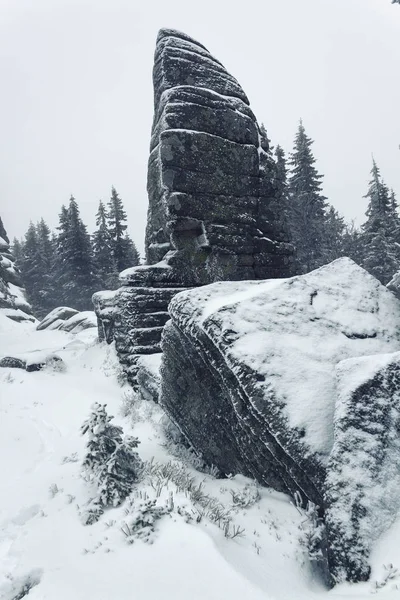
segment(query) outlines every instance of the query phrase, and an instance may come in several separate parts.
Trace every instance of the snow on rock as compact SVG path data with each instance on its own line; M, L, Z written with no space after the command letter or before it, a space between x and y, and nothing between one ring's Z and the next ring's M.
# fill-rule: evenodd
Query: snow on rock
M298 492L325 510L324 484L329 455L334 444L334 418L336 399L336 366L343 359L393 352L400 349L400 303L384 286L349 259L343 258L306 275L284 280L271 280L262 282L218 283L179 294L172 301L169 309L172 320L166 325L163 337L162 385L160 402L193 446L209 464L214 464L224 473L242 473L278 490L292 493Z
M256 485L242 476L219 478L197 470L189 463L187 448L179 458L166 446L161 408L153 403L135 399L133 413L124 418L120 414L124 396L131 392L118 381L118 364L113 345L93 344L95 330L91 328L75 335L57 330L37 331L32 323L17 324L0 313L0 348L10 356L33 350L51 351L60 355L68 368L63 372L44 370L31 374L21 370L2 369L0 373L0 537L0 599L15 600L31 588L26 598L61 600L129 600L133 598L177 600L327 600L370 599L378 584L385 587L377 592L388 600L398 600L400 578L387 580L388 571L382 565L400 566L400 522L395 523L377 544L372 557L372 582L355 585L343 584L330 593L313 577L309 562L299 541L305 518L292 504L288 496ZM185 507L189 523L176 511L160 520L151 544L137 540L132 544L127 543L121 530L129 512L129 503L108 511L93 526L82 526L79 514L92 496L92 491L80 474L86 441L80 434L80 427L89 414L94 402L105 403L116 424L123 426L124 433L140 439L139 453L142 459L168 471L169 466L193 478L196 488L230 515L233 524L245 532L231 540L207 517L209 511L192 506L185 492L179 492L171 480L156 479L139 483L138 493L153 499L160 488L162 504L172 491L177 507Z
M251 109L246 95L237 81L199 42L178 31L162 28L157 37L153 73L154 109L147 182L149 205L146 233L146 259L148 264L127 269L120 274L121 288L113 297L95 294L93 299L99 322L99 337L110 342L115 339L118 355L130 382L137 386L138 355L160 353L161 334L168 317L168 304L173 296L184 289L221 280L238 280L288 276L291 272L293 248L289 242L284 213L274 177L273 161L267 152L267 140L262 141L259 126Z
M337 395L334 425L334 443L329 462L326 484L326 516L330 565L336 581L358 581L368 579L370 572L369 558L374 543L395 520L400 508L400 351L391 354L353 358L340 362L337 366Z
M67 332L76 333L93 327L97 327L97 319L95 313L92 311L82 311L66 319L60 327L60 329Z
M118 305L118 298L119 290L105 290L94 293L92 297L92 301L94 306L94 310L97 317L98 331L98 337L100 341L106 341L109 345L114 340L114 323Z
M148 263L153 264L163 259L174 269L175 281L188 286L211 283L220 280L241 280L290 275L292 247L289 243L284 216L273 181L271 160L261 147L260 129L246 95L237 81L202 44L177 30L161 29L157 38L153 76L155 107L148 168L149 209L146 236L146 254Z
M77 310L69 307L57 307L48 313L37 326L37 330L43 330L49 328L54 329L53 325L58 321L63 321L77 314L78 312Z
M57 307L47 314L41 322L37 326L37 330L50 330L59 329L67 332L76 333L92 327L97 327L97 319L95 313L92 311L82 311L80 312L75 309L68 307Z
M137 386L138 360L139 356L158 354L162 351L160 345L163 326L170 317L167 310L170 299L184 288L180 287L175 288L168 278L171 268L158 264L143 268L137 267L124 271L121 275L121 280L124 285L114 292L99 292L94 294L93 301L99 328L99 339L110 343L114 340L119 359L129 382L133 385ZM167 273L165 279L163 272ZM165 287L162 282L163 278Z
M143 399L158 402L160 388L161 386L161 377L160 370L162 354L142 355L138 360L138 369L137 378L139 394Z
M24 369L29 372L38 371L47 366L55 366L57 363L57 367L60 371L64 368L62 359L58 355L47 350L36 350L18 354L11 356L6 356L0 359L0 367L7 368L17 368Z
M399 271L394 274L392 280L387 284L387 288L391 291L399 298L400 298L400 271Z

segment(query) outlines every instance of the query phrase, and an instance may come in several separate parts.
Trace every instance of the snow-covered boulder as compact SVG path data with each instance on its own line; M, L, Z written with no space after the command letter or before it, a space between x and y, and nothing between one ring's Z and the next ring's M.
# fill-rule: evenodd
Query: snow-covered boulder
M334 443L328 466L326 485L326 519L328 535L328 547L331 571L336 580L360 581L368 578L370 571L368 560L374 541L394 522L400 508L400 352L390 354L348 359L339 363L337 367L337 396L334 423Z
M400 351L400 302L377 280L349 259L343 258L306 275L283 280L270 280L259 282L222 282L180 293L172 300L169 309L172 320L165 327L163 338L162 384L160 402L194 447L208 463L213 464L223 473L242 473L278 490L300 495L320 506L322 515L325 508L325 481L330 455L334 446L334 419L337 408L337 389L336 368L339 362L346 359Z
M52 352L39 350L35 350L22 354L11 356L7 356L0 359L0 367L7 368L17 368L24 369L29 372L33 372L38 371L47 366L53 366L57 365L58 370L64 370L64 361L56 354Z
M97 317L93 311L81 311L65 320L59 329L66 332L74 333L78 333L82 331L93 327L97 327Z
M63 307L58 307L49 312L36 327L37 330L52 329L58 329L62 324L62 322L79 313L77 310L69 307Z
M47 314L41 322L37 325L37 330L52 330L56 329L75 334L92 327L97 327L97 319L95 313L92 311L82 311L80 312L75 309L68 307L57 307Z

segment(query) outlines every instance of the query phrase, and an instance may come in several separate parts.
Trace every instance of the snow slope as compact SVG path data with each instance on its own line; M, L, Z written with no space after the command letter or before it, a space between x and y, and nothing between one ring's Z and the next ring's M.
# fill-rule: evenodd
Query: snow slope
M126 433L134 433L141 441L138 451L143 460L153 460L163 463L182 460L174 457L177 448L165 443L161 409L151 403L133 403L130 388L118 384L119 371L112 347L96 344L94 328L74 335L59 331L36 331L33 324L16 324L2 317L0 321L0 349L10 355L36 350L56 352L68 366L65 372L47 370L31 373L16 369L0 368L0 600L14 600L26 583L33 586L29 593L29 600L123 600L140 599L209 600L307 600L332 596L339 599L351 597L367 599L374 590L373 580L381 581L385 575L383 564L392 563L400 568L400 521L396 523L379 543L374 553L372 582L355 586L341 586L328 593L314 576L299 540L305 519L284 495L261 488L259 501L246 508L235 504L231 493L244 494L251 482L240 477L221 480L197 471L190 464L186 467L198 482L204 481L204 490L232 510L234 525L246 529L242 537L227 540L222 530L206 518L188 523L176 513L162 517L153 545L137 541L132 545L127 544L121 528L125 518L124 506L107 511L96 525L82 526L78 513L90 497L91 492L79 472L85 444L78 430L94 401L106 404ZM389 600L400 597L395 578L377 592ZM176 503L190 505L189 499L172 487Z

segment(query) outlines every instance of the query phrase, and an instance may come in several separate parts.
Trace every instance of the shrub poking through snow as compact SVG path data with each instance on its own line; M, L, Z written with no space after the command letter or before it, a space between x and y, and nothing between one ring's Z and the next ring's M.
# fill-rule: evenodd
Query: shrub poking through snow
M160 504L158 499L151 499L145 494L138 500L133 498L125 511L127 518L121 528L126 538L126 541L131 544L136 540L141 540L147 543L153 543L153 538L156 531L156 522L160 520L163 516L171 513L174 508L173 496L170 494L168 500L165 504Z
M256 483L252 484L246 484L242 490L229 490L232 497L232 503L235 507L240 508L249 508L253 505L260 500L260 493L259 488Z
M323 556L323 548L326 543L325 536L325 527L318 513L319 507L308 500L306 508L303 508L303 502L300 493L296 491L295 496L295 501L296 507L300 513L304 518L299 527L300 531L299 542L306 550L309 558L311 562L318 562L322 560Z
M95 522L101 514L103 507L111 506L115 507L122 503L132 490L132 486L138 478L142 469L142 461L134 450L139 445L139 440L131 436L123 436L123 431L121 427L111 424L112 416L107 414L105 405L95 403L92 407L92 412L88 419L84 422L81 428L81 433L88 436L87 449L83 464L84 473L88 481L94 484L97 488L97 495L91 504L93 511L89 508L88 512L93 514L87 515L86 523Z

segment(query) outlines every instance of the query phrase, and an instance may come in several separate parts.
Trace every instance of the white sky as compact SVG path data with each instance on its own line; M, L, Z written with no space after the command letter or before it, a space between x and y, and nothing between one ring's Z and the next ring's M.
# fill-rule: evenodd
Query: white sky
M392 5L390 0L247 0L155 0L144 2L133 0L0 0L0 65L1 77L0 112L0 212L10 237L23 235L30 222L43 216L52 228L57 225L60 206L74 193L84 220L92 231L99 198L108 200L112 184L117 188L128 212L130 233L142 249L147 208L146 172L153 107L152 66L156 34L160 27L178 28L202 42L240 82L259 121L264 121L273 144L279 143L290 152L300 116L313 140L318 170L325 175L324 191L330 202L349 219L363 220L366 202L362 197L367 191L372 151L387 183L400 193L400 5Z

